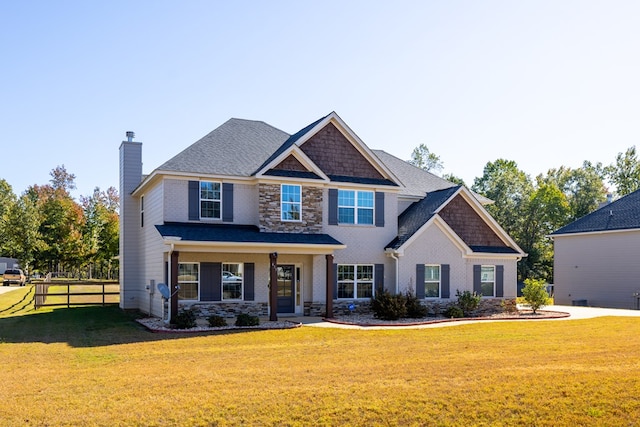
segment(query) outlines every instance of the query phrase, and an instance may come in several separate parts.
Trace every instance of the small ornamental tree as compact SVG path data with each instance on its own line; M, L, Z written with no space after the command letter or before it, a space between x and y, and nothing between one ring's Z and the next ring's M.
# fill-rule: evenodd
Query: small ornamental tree
M549 297L545 287L545 282L540 279L525 279L524 283L525 285L522 291L523 297L525 301L531 308L534 314L536 314L536 312L539 308L543 308L546 304Z

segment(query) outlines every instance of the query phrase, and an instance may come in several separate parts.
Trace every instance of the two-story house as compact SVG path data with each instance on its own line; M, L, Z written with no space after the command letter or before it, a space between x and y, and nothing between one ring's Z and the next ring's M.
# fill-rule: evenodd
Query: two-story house
M273 320L280 314L333 316L334 311L352 304L367 303L382 288L396 294L410 289L427 304L446 303L455 299L455 291L474 290L490 301L516 297L516 262L525 254L485 210L482 203L488 202L470 191L413 166L385 152L370 150L336 113L331 113L291 135L260 121L231 119L145 176L142 172L142 144L130 137L120 145L121 234L120 239L121 308L142 310L156 316L175 315L180 307L197 307L205 313L229 316L244 313L267 315ZM164 297L156 288L159 282L167 285L163 293L170 296L169 310L165 310Z

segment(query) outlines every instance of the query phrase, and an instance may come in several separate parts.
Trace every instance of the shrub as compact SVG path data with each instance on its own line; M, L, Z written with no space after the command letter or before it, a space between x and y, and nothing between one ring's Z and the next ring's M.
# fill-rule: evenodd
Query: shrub
M192 309L187 309L179 312L176 316L173 323L177 329L187 329L192 328L196 326L196 314Z
M479 305L481 300L481 296L475 292L473 292L466 290L461 293L459 290L456 290L456 295L458 299L457 304L462 311L465 317L469 316Z
M386 289L381 292L379 292L371 299L371 309L374 313L374 317L383 320L396 320L407 316L406 299L403 294L391 295Z
M464 317L464 315L463 311L459 306L455 305L451 305L445 310L444 314L446 317L453 318L460 318Z
M549 297L549 296L546 290L545 281L538 279L525 279L525 285L522 291L523 296L525 301L531 308L534 314L535 314L538 309L545 306Z
M420 300L416 297L410 289L405 295L405 299L406 313L407 317L416 319L426 317L428 313L427 307L421 304Z
M258 316L255 316L247 314L239 314L237 317L235 324L237 326L258 326L260 322Z
M226 321L222 316L214 315L210 315L207 319L208 323L210 327L223 327L228 326Z

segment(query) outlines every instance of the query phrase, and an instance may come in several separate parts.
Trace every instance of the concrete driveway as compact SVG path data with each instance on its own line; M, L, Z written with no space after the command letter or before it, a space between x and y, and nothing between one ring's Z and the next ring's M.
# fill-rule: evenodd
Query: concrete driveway
M20 289L20 287L16 285L17 286L12 285L10 286L6 286L0 285L0 294L2 294L15 290Z

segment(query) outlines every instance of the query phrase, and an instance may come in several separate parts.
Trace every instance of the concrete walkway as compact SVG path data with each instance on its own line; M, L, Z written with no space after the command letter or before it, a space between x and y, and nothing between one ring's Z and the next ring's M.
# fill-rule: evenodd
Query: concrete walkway
M416 325L402 326L370 326L348 325L329 322L325 321L320 317L293 317L282 319L300 323L305 326L329 328L377 330L375 329L418 329L442 327L448 327L480 322L487 322L510 321L501 319L491 320L461 320L449 322L432 323ZM544 307L544 311L553 311L569 313L569 317L554 319L510 320L519 322L526 321L564 321L609 316L640 317L640 310L631 310L589 307L566 306L555 305Z
M2 294L15 290L22 288L18 286L17 285L15 286L11 285L12 286L6 286L0 285L0 294Z

